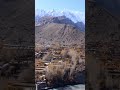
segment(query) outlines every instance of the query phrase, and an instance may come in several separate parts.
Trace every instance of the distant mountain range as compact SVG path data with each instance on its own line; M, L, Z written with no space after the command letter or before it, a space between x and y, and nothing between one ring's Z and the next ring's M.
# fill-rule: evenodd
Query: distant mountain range
M35 22L35 37L36 37L35 41L37 44L48 45L54 44L55 42L59 42L60 44L69 45L74 44L83 45L84 47L85 40L84 35L85 37L85 25L84 23L80 21L75 21L77 22L73 21L70 17L69 19L66 15L59 16L54 15L54 13L51 14L51 13L46 14L44 11L41 11L42 13L38 15L36 15L35 20L36 24ZM77 16L74 17L77 18ZM59 15L59 13L57 14Z
M77 11L65 10L60 11L62 10L53 10L55 9L51 10L37 10L39 9L35 10L35 19L36 23L37 21L40 17L47 16L57 17L60 16L65 16L73 21L74 23L79 22L83 22L85 25L85 14L86 13Z
M83 22L77 22L75 23L71 20L65 16L60 16L56 17L50 16L44 16L42 17L41 17L37 20L36 25L37 26L46 24L51 23L55 23L64 24L68 24L73 26L82 31L86 30L85 29L85 26Z

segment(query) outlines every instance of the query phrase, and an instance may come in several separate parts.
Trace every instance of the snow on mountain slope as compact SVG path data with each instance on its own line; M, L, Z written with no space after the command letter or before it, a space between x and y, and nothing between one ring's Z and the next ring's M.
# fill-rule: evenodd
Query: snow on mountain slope
M60 11L62 10L53 10L55 9L51 10L42 10L36 9L35 12L35 22L38 22L39 19L44 16L54 16L52 17L61 16L65 16L70 19L74 22L76 23L77 22L81 22L81 20L84 24L85 22L85 13L83 12L76 11L66 10Z

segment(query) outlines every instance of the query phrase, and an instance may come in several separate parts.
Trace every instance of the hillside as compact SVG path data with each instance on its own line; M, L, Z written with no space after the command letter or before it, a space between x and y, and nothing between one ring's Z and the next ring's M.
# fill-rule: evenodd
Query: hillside
M37 44L48 45L55 44L53 43L58 42L63 45L81 44L84 44L84 34L85 34L82 28L81 30L79 26L78 28L77 25L69 19L64 16L59 16L61 17L42 17L40 20L40 25L37 25L35 28L35 37L36 37L35 41Z

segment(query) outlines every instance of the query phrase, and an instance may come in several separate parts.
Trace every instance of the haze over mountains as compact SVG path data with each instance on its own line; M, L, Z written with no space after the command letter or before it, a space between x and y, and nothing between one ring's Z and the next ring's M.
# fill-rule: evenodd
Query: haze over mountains
M63 45L70 45L75 44L84 45L85 40L84 38L85 34L84 29L85 31L85 26L83 22L79 19L78 19L77 15L73 14L75 13L62 12L62 14L59 13L54 11L54 9L52 13L51 11L47 13L43 10L38 13L40 14L36 14L35 19L35 38L36 36L35 42L38 44L46 45L50 45L56 42L58 42ZM71 18L69 17L72 16Z

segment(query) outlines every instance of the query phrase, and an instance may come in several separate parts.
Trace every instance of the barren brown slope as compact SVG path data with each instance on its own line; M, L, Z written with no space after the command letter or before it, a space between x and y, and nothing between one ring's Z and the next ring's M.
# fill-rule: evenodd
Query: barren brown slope
M56 42L60 42L60 44L68 45L75 44L79 44L84 43L84 32L81 31L77 29L72 25L65 24L53 23L50 23L46 24L38 26L35 27L35 34L36 40L34 41L38 44L44 44L48 45L52 44Z

